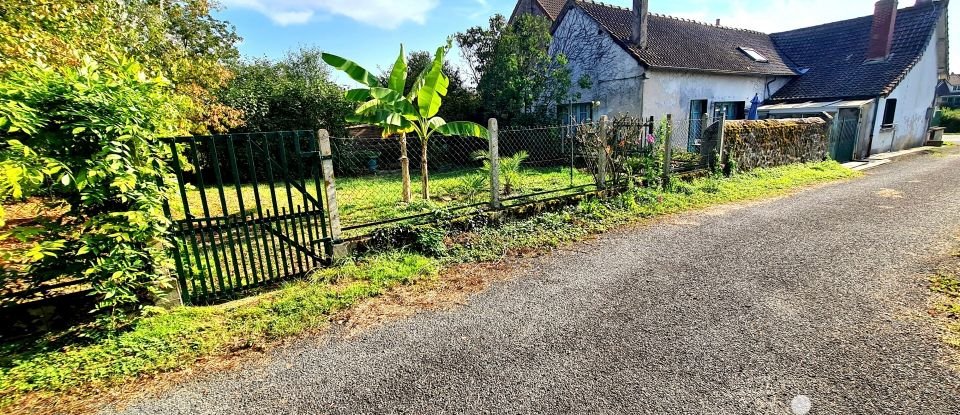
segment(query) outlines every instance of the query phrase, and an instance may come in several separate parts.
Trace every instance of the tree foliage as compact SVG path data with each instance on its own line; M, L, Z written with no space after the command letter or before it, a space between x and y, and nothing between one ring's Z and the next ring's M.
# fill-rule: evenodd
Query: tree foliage
M478 122L484 122L479 97L475 90L467 85L467 81L459 69L450 64L449 60L444 60L442 72L451 81L443 104L438 115L445 119L453 119ZM419 74L433 64L434 58L433 53L426 51L415 51L410 53L407 60L409 74ZM384 71L378 77L382 85L388 85L391 73ZM404 86L404 90L410 90L413 86L415 77L408 77Z
M195 132L224 131L241 123L243 113L219 102L216 92L232 77L226 65L239 57L236 45L240 40L232 26L211 16L215 3L210 0L20 0L0 3L0 73L8 72L28 63L38 62L54 68L80 66L82 56L102 63L118 53L140 62L155 75L160 75L172 82L175 93L189 97L191 105L184 113L191 122L190 129Z
M488 28L475 27L455 36L472 72L478 80L477 88L483 108L507 124L535 122L542 123L551 106L565 101L571 86L570 75L566 58L561 54L551 55L550 48L552 38L550 32L551 22L545 17L523 14L509 24L502 15L491 17Z
M182 112L188 105L188 99L177 96L165 78L148 76L140 64L118 54L100 63L89 57L81 57L79 68L25 66L0 77L0 196L3 202L19 201L33 194L43 194L67 205L63 216L42 218L31 225L18 227L4 237L18 238L29 245L25 250L4 253L3 283L14 279L35 286L51 280L81 277L90 283L99 300L98 308L108 310L115 316L157 298L169 282L164 273L169 267L164 238L168 223L161 206L168 192L166 161L172 154L157 138L184 131Z
M253 132L304 129L315 130L323 128L335 136L343 136L346 126L345 115L352 112L353 105L345 99L343 89L330 80L329 67L322 61L320 50L308 48L290 52L280 61L261 59L240 62L232 68L236 76L220 94L223 102L245 113L245 124L233 130L239 132Z

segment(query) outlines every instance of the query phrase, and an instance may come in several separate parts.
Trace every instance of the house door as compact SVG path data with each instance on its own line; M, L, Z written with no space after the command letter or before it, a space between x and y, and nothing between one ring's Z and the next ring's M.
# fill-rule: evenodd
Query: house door
M690 110L688 134L688 152L695 152L703 131L703 125L702 125L704 116L707 112L707 100L692 100L690 103Z
M853 160L856 144L859 134L860 113L859 109L841 109L838 114L831 129L830 147L831 157L842 164Z

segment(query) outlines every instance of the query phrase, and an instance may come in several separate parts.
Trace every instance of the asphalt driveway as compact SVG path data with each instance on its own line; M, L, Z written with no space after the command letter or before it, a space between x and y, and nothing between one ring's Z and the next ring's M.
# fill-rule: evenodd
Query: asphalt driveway
M211 375L126 408L129 414L514 413L790 413L790 401L800 394L810 398L813 414L960 414L960 376L948 367L934 327L924 316L927 295L925 278L935 255L960 227L960 152L956 147L945 154L916 156L880 167L861 179L812 189L781 199L676 216L652 225L622 230L540 259L532 269L475 297L466 305L447 312L427 312L368 331L353 339L329 338L308 339L274 352L269 362L239 371Z

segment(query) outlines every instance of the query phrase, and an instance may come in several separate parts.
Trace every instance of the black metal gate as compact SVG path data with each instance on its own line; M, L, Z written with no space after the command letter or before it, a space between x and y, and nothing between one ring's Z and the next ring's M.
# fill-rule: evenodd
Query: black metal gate
M176 176L178 195L172 195L166 209L172 221L173 249L183 300L194 304L234 298L245 290L300 276L329 263L332 253L332 242L328 225L323 182L324 175L316 133L309 131L294 131L173 138L166 141L174 155L172 167Z

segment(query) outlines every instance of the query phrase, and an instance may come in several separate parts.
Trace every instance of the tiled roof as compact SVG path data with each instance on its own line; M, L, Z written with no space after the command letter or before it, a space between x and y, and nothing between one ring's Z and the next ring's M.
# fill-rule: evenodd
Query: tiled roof
M547 14L550 19L553 20L557 19L563 8L566 2L565 0L535 0Z
M631 41L633 14L629 9L589 1L577 0L572 2L595 20L627 51L639 62L649 67L743 74L790 75L796 74L781 58L768 35L760 32L731 28L655 14L649 15L648 30L648 44L646 48L640 48ZM768 63L756 62L741 51L741 47L754 49L768 59Z
M888 60L878 63L865 63L866 53L870 37L872 15L864 17L781 33L772 34L771 37L784 57L798 70L807 69L805 73L793 80L774 94L771 101L791 101L821 99L873 97L891 92L925 52L946 2L932 2L928 4L898 10L891 55Z

